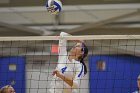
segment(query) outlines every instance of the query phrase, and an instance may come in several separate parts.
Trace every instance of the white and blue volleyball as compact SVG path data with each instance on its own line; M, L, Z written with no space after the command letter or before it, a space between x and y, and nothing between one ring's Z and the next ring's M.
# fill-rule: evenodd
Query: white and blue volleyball
M52 14L59 14L62 10L62 2L59 0L47 0L46 5L48 12L50 12Z

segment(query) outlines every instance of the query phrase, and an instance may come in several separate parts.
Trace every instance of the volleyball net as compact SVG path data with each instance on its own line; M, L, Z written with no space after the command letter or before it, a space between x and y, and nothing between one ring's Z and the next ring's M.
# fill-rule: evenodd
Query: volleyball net
M87 75L81 79L81 82L78 93L131 93L137 90L137 77L140 73L140 35L90 35L86 36L64 36L63 38L68 39L67 49L71 49L74 44L72 41L75 40L84 40L89 50L88 56L85 60L88 70ZM52 71L56 68L58 59L58 40L63 37L57 36L32 36L30 37L0 37L0 87L8 84L12 85L15 89L17 93L48 93L49 85L52 80Z

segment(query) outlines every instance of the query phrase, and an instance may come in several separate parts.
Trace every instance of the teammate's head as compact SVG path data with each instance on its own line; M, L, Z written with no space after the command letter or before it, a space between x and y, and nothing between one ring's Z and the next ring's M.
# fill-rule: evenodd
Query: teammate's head
M5 86L0 89L0 93L15 93L15 92L14 88L10 85L7 85Z
M140 74L137 79L138 88L140 91Z
M84 74L88 73L87 72L87 68L84 62L84 58L86 57L88 53L88 49L86 45L84 43L80 42L81 43L78 43L74 46L73 47L70 51L70 54L76 57L75 58L75 59L81 62L84 66Z

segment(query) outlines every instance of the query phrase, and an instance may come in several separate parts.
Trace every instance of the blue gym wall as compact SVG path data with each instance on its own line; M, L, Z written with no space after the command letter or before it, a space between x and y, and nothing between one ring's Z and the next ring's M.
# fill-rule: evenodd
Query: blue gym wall
M90 69L89 77L89 81L90 93L131 93L137 89L137 77L140 73L140 57L133 56L129 55L93 55L89 56L89 71ZM97 70L96 66L96 62L99 60L104 60L106 64L106 69L101 71Z
M25 58L20 56L15 56L17 57L0 57L0 87L2 87L6 85L11 85L15 88L16 92L17 93L25 93ZM14 71L10 71L9 68L9 64L15 64L16 66L16 70ZM15 83L11 83L11 80L15 80Z

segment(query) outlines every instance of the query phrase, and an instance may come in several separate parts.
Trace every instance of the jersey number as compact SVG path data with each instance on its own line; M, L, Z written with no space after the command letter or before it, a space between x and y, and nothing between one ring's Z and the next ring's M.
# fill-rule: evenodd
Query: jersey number
M61 71L64 75L65 70L66 72L67 67L65 67L61 69Z

